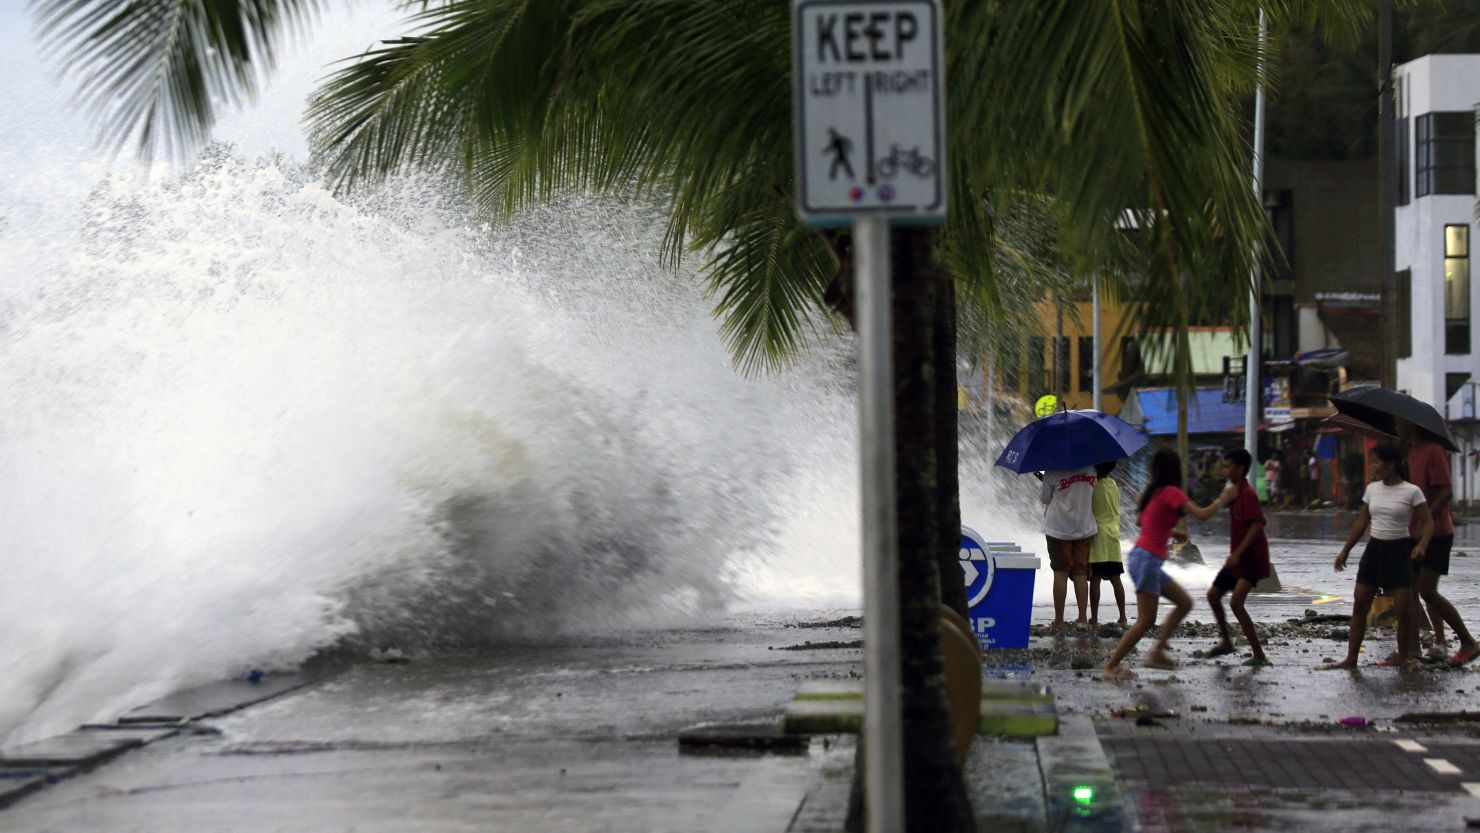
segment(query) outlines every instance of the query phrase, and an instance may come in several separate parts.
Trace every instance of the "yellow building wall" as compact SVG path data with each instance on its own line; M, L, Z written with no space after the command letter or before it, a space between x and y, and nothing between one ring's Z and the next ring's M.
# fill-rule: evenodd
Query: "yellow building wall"
M1043 394L1054 393L1072 409L1093 407L1090 354L1093 332L1093 304L1089 301L1064 303L1063 337L1068 339L1069 363L1067 377L1067 393L1053 390L1053 341L1056 334L1058 309L1051 298L1036 304L1038 331L1020 334L1016 339L1017 355L1013 356L1010 350L1002 350L992 358L997 395L1022 398L1029 406ZM1122 356L1122 338L1132 334L1119 332L1124 317L1122 304L1105 298L1101 305L1101 389L1119 380ZM1124 402L1115 393L1105 392L1102 396L1102 409L1108 413L1118 414ZM1037 362L1031 361L1030 350L1036 350L1040 356ZM1010 371L1015 358L1016 374Z

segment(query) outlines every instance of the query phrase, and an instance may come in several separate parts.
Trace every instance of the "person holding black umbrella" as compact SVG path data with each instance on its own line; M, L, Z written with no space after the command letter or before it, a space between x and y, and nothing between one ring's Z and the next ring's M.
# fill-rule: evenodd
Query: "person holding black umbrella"
M1438 592L1439 578L1447 573L1454 528L1449 506L1453 495L1446 451L1459 452L1445 419L1433 405L1401 392L1375 386L1358 386L1329 397L1339 414L1329 420L1345 428L1399 438L1412 482L1423 499L1422 512L1416 510L1407 531L1412 538L1421 526L1428 523L1433 540L1425 539L1412 568L1414 586L1428 608L1440 655L1443 651L1443 625L1447 623L1454 631L1461 648L1449 661L1459 667L1480 655L1480 650L1452 604ZM1418 646L1418 612L1416 602L1410 615L1407 639L1400 647L1399 654L1416 657Z
M1438 591L1440 578L1448 574L1455 529L1451 514L1452 490L1449 461L1442 446L1409 420L1398 418L1395 424L1401 447L1406 451L1409 481L1421 489L1433 520L1433 534L1422 558L1415 563L1415 589L1426 608L1433 627L1435 642L1430 654L1433 658L1445 658L1448 653L1444 635L1445 623L1451 628L1460 648L1448 661L1456 667L1466 664L1480 654L1480 649L1453 604ZM1419 610L1416 604L1412 607L1414 622L1409 654L1419 656L1418 630ZM1409 537L1417 537L1418 518L1410 520Z

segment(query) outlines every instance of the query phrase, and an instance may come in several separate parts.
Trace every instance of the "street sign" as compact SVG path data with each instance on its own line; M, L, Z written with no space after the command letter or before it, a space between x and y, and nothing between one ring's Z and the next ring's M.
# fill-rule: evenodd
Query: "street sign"
M798 189L797 211L808 225L847 225L859 214L881 214L899 222L942 223L946 210L944 83L941 0L794 0L795 151Z

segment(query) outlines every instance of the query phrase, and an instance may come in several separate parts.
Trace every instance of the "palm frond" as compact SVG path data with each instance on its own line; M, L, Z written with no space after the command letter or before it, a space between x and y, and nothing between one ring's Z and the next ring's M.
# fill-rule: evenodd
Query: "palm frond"
M237 106L250 98L273 65L283 38L305 25L322 0L33 0L43 45L58 52L64 75L78 79L78 101L95 118L101 144L113 150L133 144L141 154L181 157L204 142L221 106Z
M716 302L716 315L722 319L720 331L739 368L746 373L781 370L794 360L808 340L819 335L819 323L831 319L821 302L822 290L835 274L838 265L818 235L796 223L789 200L774 200L754 206L737 220L733 232L709 250L710 257L703 272L710 292Z
M1221 294L1190 300L1246 296L1251 266L1265 257L1266 223L1252 188L1240 95L1257 80L1257 20L1232 5L1176 0L1151 4L1134 0L1084 4L1075 0L1042 0L1032 3L975 4L980 9L959 19L970 47L956 62L955 84L969 85L977 94L960 105L957 117L979 127L974 151L993 172L1020 172L1018 187L1050 193L1059 212L1063 254L1075 273L1129 276L1154 270L1165 278L1129 285L1140 302L1132 307L1138 324L1176 317L1189 300L1180 288L1184 272L1191 283L1216 282ZM1148 217L1153 222L1136 237L1137 248L1126 252L1126 216ZM1244 316L1235 304L1226 311L1238 325ZM1188 308L1194 317L1210 309Z

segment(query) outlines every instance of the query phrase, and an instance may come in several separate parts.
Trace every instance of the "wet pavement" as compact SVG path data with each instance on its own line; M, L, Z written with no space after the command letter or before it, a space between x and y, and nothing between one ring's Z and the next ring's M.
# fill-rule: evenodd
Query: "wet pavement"
M849 677L862 661L859 650L781 651L779 646L857 638L853 629L795 629L780 621L750 617L733 627L628 634L401 664L360 664L308 689L205 723L221 734L171 737L125 755L105 766L46 788L0 813L0 831L449 831L480 830L607 831L783 830L827 757L818 740L816 755L688 754L676 742L681 730L705 722L775 721L801 680Z
M733 615L714 627L611 634L405 663L356 663L313 685L230 714L215 717L23 798L0 814L0 831L487 831L826 831L838 829L852 763L851 738L818 738L793 754L691 753L678 744L683 731L700 724L774 724L795 690L807 680L856 678L861 662L856 626L797 627L835 619L838 611L801 611L770 615ZM1480 710L1480 668L1427 667L1410 673L1368 666L1354 673L1315 671L1314 665L1342 651L1342 622L1308 619L1346 614L1352 578L1329 570L1340 541L1276 538L1273 554L1286 589L1250 599L1274 666L1249 670L1238 655L1205 661L1192 655L1214 641L1202 598L1173 646L1183 667L1125 683L1102 683L1097 672L1115 641L1114 629L1035 636L1029 649L989 654L988 674L1032 677L1052 685L1063 725L1096 749L1120 793L1100 796L1115 812L1062 814L1049 757L1067 738L1029 742L984 739L975 747L968 771L983 830L1114 829L1145 831L1463 829L1466 816L1480 816L1480 724L1399 722L1404 713ZM1464 557L1444 586L1463 612L1480 617L1480 558ZM1368 654L1374 661L1392 645L1390 632L1377 631ZM1211 567L1184 571L1190 587L1211 576ZM1480 551L1480 538L1466 531L1456 549ZM1210 563L1218 557L1209 532L1199 543ZM1326 517L1297 522L1344 529ZM1039 604L1034 620L1046 623L1051 612ZM1337 722L1362 717L1361 728Z

